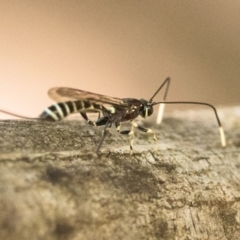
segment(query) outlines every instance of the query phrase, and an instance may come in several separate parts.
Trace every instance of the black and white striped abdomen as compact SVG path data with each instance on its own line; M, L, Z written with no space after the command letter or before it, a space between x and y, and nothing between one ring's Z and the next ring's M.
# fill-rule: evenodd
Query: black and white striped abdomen
M56 121L61 120L71 114L79 112L88 112L101 111L102 107L103 106L87 101L67 101L69 102L65 102L57 103L45 109L39 117L42 119L48 120L51 121Z

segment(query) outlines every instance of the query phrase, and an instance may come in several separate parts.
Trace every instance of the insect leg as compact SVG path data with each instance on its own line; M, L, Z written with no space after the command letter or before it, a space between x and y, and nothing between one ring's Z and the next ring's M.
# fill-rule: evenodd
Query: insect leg
M139 129L140 131L153 134L153 138L156 142L157 139L155 134L152 129L148 128L145 128L140 126L135 122L132 121L132 127L131 131L129 130L119 132L122 134L126 134L131 135L131 134L134 135L133 127L135 127ZM133 137L134 139L134 136Z
M139 126L136 122L132 121L131 124L132 122L132 130L127 132L129 132L128 134L132 134L130 133L133 132L133 127L135 127L139 129L140 131L153 134L153 138L156 142L157 139L155 133L151 130L153 129L147 128L146 128ZM124 131L126 132L128 131Z
M96 153L99 154L99 151L102 145L107 134L107 128L111 127L111 123L109 121L108 117L97 118L99 119L95 122L92 122L92 121L88 119L87 114L84 112L80 112L80 113L82 116L88 123L89 124L93 126L100 126L105 125L105 127L103 131L103 135L101 140L97 148L97 149Z
M106 124L107 120L105 117L102 117L101 119L101 112L98 113L97 125L95 126L101 126ZM103 119L106 119L104 123Z
M107 134L107 129L111 127L112 123L108 121L105 126L103 132L102 138L97 148L97 149L96 153L99 154L99 151L103 143L105 138L106 138Z
M145 128L137 125L137 127L140 131L153 134L153 138L156 142L157 139L155 133L151 130L153 129L147 128Z
M120 123L115 123L116 127L117 127L117 131L121 134L125 135L129 135L130 137L130 153L132 156L133 149L134 133L134 127L138 126L137 125L134 121L131 121L132 126L131 129L132 130L128 130L120 131ZM119 131L118 129L119 127Z
M116 129L118 133L120 133L121 125L119 122L115 122Z
M95 122L94 122L90 120L89 119L86 113L84 112L80 112L80 113L85 120L86 120L89 125L94 126L99 126L106 125L106 124L108 120L108 119L107 117L97 118L99 119Z
M131 121L132 127L131 126L131 131L129 133L130 137L131 135L130 144L130 155L132 155L133 149L134 135L134 128L136 123L133 121Z
M88 124L92 126L96 126L96 123L95 123L90 120L89 119L86 113L84 112L80 112L81 116L86 120Z
M109 118L107 117L101 117L103 118L99 118L95 123L96 126L102 126L108 124L109 120Z

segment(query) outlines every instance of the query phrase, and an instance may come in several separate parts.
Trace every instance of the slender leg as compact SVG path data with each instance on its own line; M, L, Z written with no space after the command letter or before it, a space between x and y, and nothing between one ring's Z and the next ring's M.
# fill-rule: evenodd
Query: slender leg
M142 126L137 126L138 129L143 132L152 133L153 134L153 138L155 142L157 139L155 133L151 130L153 129L148 128L140 127Z
M107 122L104 128L102 137L100 142L97 148L96 154L97 153L99 156L99 151L103 143L105 138L106 138L107 134L108 127L109 128L110 128L112 124L113 123Z
M87 122L89 124L92 126L100 126L105 125L103 132L103 135L99 144L97 148L97 149L96 153L99 154L99 151L107 135L107 131L110 126L111 128L112 123L110 123L108 118L106 117L104 117L100 118L100 114L99 112L98 120L95 122L91 122L93 121L89 120L87 114L84 112L80 112L80 113L82 116Z
M121 125L119 122L115 122L116 129L118 133L120 133Z
M120 123L115 123L115 124L118 130L119 127L118 133L119 132L121 134L125 135L129 135L130 137L130 153L132 156L133 149L134 133L134 128L138 128L139 131L140 129L140 131L153 134L153 138L155 142L157 139L155 133L151 130L153 129L147 128L146 128L139 126L136 122L132 121L131 122L131 130L128 130L120 131Z
M81 116L86 120L88 124L92 126L96 126L96 124L90 120L89 119L86 113L84 112L80 112Z
M129 135L130 137L130 153L132 156L133 149L134 133L135 122L131 121L132 126L131 129L132 130L128 130L120 131L120 125L121 124L117 123L116 122L117 130L120 134L126 135ZM119 131L118 129L119 127Z
M85 120L86 120L89 125L94 126L101 126L106 124L108 120L108 119L109 118L105 117L100 118L100 116L96 122L94 122L90 120L89 119L86 113L84 112L80 112L80 113Z
M136 122L132 121L131 123L132 125L130 133L129 131L130 139L130 155L132 155L133 149L134 135L134 123Z
M93 121L89 120L87 114L83 112L80 112L80 113L82 116L87 122L89 124L92 126L100 126L105 125L102 136L100 143L99 143L97 148L96 153L99 154L100 149L107 135L108 128L110 128L112 124L107 117L102 117L101 119L100 114L99 112L98 119L96 122L91 122Z
M152 133L153 134L153 138L156 142L157 139L155 134L150 128L146 128L139 126L136 122L132 121L131 124L132 122L132 130L130 131L133 131L133 127L138 128L140 131L148 133Z
M109 118L107 117L102 117L100 118L95 122L96 126L100 126L107 125L107 124L111 125L109 122Z

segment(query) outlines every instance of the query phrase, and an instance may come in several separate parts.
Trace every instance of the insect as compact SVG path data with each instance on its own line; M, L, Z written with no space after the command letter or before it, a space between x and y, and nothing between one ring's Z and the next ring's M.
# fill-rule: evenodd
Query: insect
M83 118L92 126L104 126L102 137L97 148L97 155L106 137L108 129L115 125L117 131L121 134L130 136L130 153L132 154L133 150L134 130L136 128L142 132L151 133L153 138L156 142L156 136L152 129L143 127L139 125L134 120L139 116L146 118L152 115L154 110L152 107L159 104L159 113L157 119L157 123L160 123L162 118L165 104L191 104L204 105L212 108L215 114L219 128L222 146L226 145L224 132L216 109L214 106L208 103L201 102L181 101L166 101L168 91L170 83L170 78L167 78L148 101L144 99L126 98L121 99L89 92L77 89L62 87L51 88L48 92L50 98L57 102L44 110L40 115L39 118L47 121L59 121L71 114L79 112ZM165 94L164 92L163 100L159 102L153 102L154 98L166 84ZM121 123L128 121L131 123L131 129L127 130L121 131ZM89 113L99 113L98 119L94 122L89 119L87 115ZM26 117L0 110L1 112L13 115L19 117Z

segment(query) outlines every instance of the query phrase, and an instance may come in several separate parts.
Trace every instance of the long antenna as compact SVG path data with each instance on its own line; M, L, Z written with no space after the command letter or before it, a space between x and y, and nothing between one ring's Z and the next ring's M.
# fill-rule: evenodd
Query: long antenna
M164 85L168 84L167 85L163 98L163 101L166 101L167 96L169 88L170 82L170 77L168 77L161 85L151 98L150 97L149 103L153 103L152 102L153 99L164 86ZM164 103L160 103L159 108L158 114L157 117L157 124L160 124L162 122L163 114L165 106L165 104Z
M1 112L5 114L20 118L33 120L36 119L34 120L38 119L42 119L40 118L34 118L28 117L21 115L10 112L0 109L0 113Z
M150 103L152 103L153 98L154 98L163 87L167 82L167 87L165 92L163 100L165 101L167 96L168 91L170 83L170 77L168 77L162 84L158 89L153 95L150 99L149 102Z
M212 105L208 103L200 102L183 101L173 101L167 102L163 101L161 102L154 102L153 101L152 106L159 104L189 104L202 105L207 106L213 109L214 112L216 117L219 128L221 143L224 148L226 145L226 141L225 136L220 119L217 112L216 108Z

